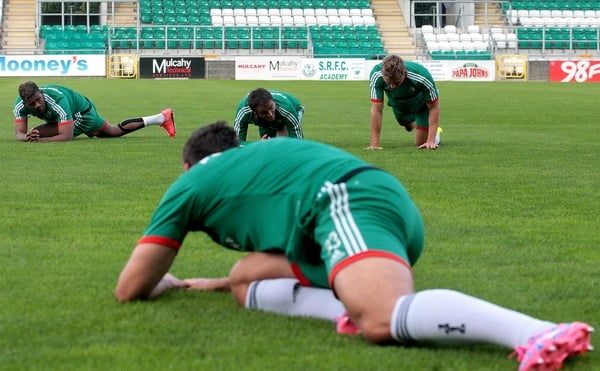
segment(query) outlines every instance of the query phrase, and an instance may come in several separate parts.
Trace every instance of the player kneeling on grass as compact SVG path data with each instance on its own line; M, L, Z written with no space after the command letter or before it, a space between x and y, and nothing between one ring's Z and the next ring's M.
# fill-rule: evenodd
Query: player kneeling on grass
M369 85L371 102L370 119L371 132L370 144L366 149L373 150L382 149L379 144L382 125L384 96L387 96L388 104L392 108L396 121L408 131L416 130L415 143L419 149L434 149L438 148L442 131L439 126L440 112L439 93L431 73L421 64L409 61L406 62L396 55L388 55L381 63L374 66L370 73Z
M556 324L531 317L452 290L442 289L414 292L412 269L423 249L424 229L420 213L402 184L393 176L344 151L321 143L281 138L240 147L235 131L221 121L196 130L183 148L183 161L186 171L168 189L156 209L148 226L120 275L115 292L119 302L151 298L171 288L231 289L239 303L247 307L294 315L303 315L329 319L341 316L337 330L346 333L360 333L370 342L456 344L489 343L515 349L522 370L558 369L567 357L583 354L591 349L590 340L591 326L581 322ZM218 244L230 249L253 252L235 266L229 278L214 280L191 279L182 281L167 273L187 233L192 231L204 231ZM273 163L274 155L282 160Z
M27 81L19 86L19 97L16 101L13 111L14 115L15 135L17 141L34 142L45 142L68 141L82 134L90 137L119 137L150 125L159 125L165 129L170 137L175 137L176 131L173 110L168 108L155 115L124 120L115 127L97 113L95 105L86 97L66 87L55 85L39 87L32 81ZM28 120L31 115L46 122L28 131Z

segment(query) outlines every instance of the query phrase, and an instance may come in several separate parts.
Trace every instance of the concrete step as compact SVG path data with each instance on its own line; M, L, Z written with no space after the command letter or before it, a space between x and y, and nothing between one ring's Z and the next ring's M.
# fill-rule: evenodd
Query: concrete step
M373 10L373 14L377 21L379 31L387 53L390 54L397 54L407 59L412 59L416 58L416 52L413 43L413 39L406 24L401 10L396 0L371 0L371 7Z

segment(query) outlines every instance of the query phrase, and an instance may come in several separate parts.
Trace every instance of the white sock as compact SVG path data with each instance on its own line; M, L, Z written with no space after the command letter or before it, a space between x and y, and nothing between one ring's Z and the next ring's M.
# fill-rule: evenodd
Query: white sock
M252 282L249 287L245 303L245 308L255 309L292 316L302 316L323 319L331 321L345 313L345 309L341 302L335 298L331 290L325 289L302 286L299 284L298 280L290 278L281 278L277 279L261 280Z
M142 117L145 126L154 125L162 125L165 119L164 115L161 113L159 113L155 115Z
M405 342L413 340L420 342L430 342L440 344L463 344L486 343L500 345L510 348L520 345L525 345L528 339L534 335L554 326L554 323L539 320L529 316L456 291L441 289L423 291L401 297L397 301L391 319L391 333L393 338L401 342Z

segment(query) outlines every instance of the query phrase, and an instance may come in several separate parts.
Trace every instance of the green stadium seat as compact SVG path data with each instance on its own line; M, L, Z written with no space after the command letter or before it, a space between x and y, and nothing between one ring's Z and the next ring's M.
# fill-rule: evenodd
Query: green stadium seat
M88 33L88 29L87 25L76 25L75 28L75 32L80 33Z
M160 14L154 14L152 20L152 24L157 25L166 25L166 20L164 16Z
M198 15L188 15L187 20L189 25L198 25L202 24L201 17Z
M40 37L45 38L47 34L51 32L52 28L52 26L50 25L41 25L39 31Z

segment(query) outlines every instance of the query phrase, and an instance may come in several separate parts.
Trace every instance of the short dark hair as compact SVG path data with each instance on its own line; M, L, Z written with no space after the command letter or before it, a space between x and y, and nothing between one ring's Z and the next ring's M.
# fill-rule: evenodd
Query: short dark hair
M396 55L390 55L385 57L382 63L381 72L386 80L397 82L395 81L401 81L404 79L406 72L406 68L404 62L402 58Z
M18 90L20 98L24 101L28 100L30 98L35 94L40 91L39 87L32 81L27 81L21 84L20 83Z
M258 106L265 106L269 104L273 99L271 93L267 90L263 88L257 88L249 93L248 98L248 105L252 111L255 111Z
M219 120L194 131L186 143L183 150L183 162L192 166L205 157L214 153L218 153L231 148L238 147L240 144L237 134L233 128L227 125L227 121Z

